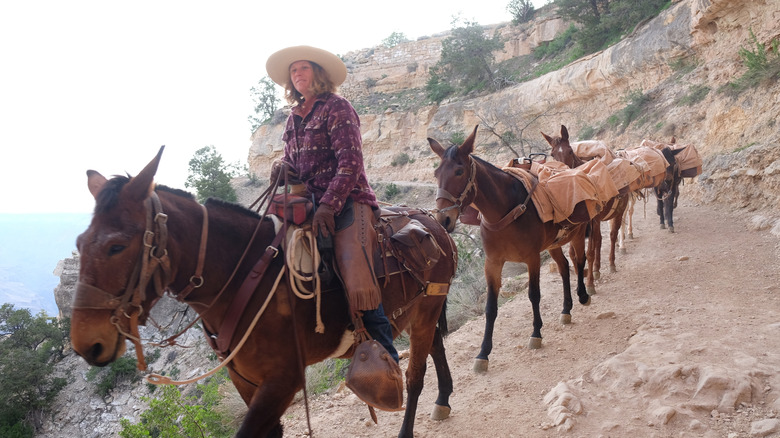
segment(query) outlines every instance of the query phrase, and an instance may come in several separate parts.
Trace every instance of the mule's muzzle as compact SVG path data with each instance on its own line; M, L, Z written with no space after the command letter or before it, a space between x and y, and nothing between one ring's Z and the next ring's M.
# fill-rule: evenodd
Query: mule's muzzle
M124 354L126 348L124 336L116 330L115 326L110 323L111 312L106 310L97 312L74 309L71 320L71 344L75 352L91 365L100 367L108 365Z

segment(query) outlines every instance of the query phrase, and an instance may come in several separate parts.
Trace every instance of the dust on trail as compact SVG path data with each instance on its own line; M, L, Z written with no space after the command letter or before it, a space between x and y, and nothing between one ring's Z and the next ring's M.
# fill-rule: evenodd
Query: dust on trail
M645 218L640 203L634 216L634 239L627 242L627 254L617 254L617 273L609 273L605 262L591 306L574 305L571 325L563 326L557 321L562 307L561 278L544 267L542 277L543 348L534 351L526 348L531 331L531 313L525 290L512 291L518 294L499 309L488 373L476 375L471 368L483 334L484 317L474 319L444 340L454 382L451 417L441 422L429 419L436 393L435 371L430 359L415 425L416 437L729 437L780 436L780 283L778 238L766 230L755 230L756 213L732 212L715 205L695 205L682 198L675 214L675 235L659 228L654 205L648 204ZM366 406L345 388L310 400L311 421L315 437L396 437L404 414L378 411L379 425L372 424ZM306 436L305 404L298 401L284 415L285 436ZM603 227L604 239L608 243L608 227ZM609 253L606 245L602 249L603 261Z

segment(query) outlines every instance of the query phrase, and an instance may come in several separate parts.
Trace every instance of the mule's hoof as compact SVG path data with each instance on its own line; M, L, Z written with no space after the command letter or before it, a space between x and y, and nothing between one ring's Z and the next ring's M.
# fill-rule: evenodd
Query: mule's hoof
M486 359L481 359L477 358L474 363L473 368L474 371L478 373L484 373L488 371L488 367L489 361Z
M561 324L568 325L566 324L571 324L571 315L569 314L561 314L560 319Z
M431 415L431 419L439 421L448 418L452 409L448 406L434 405L434 409Z
M600 271L594 270L593 275L594 280L599 280L600 278Z
M589 296L591 295L595 295L596 293L596 291L595 286L586 286L586 290ZM589 300L588 301L589 303Z
M629 239L634 239L634 237L633 233L629 233L628 236Z
M616 273L617 271L616 266L614 265L610 265L609 269L610 271L610 273Z
M666 229L666 228L665 224L660 224L660 229Z
M585 306L589 306L591 303L591 299L590 295L592 294L588 294L587 298L583 303L581 299L580 301L581 305ZM595 294L595 289L594 292Z
M669 232L671 233L675 233L674 228L675 227L671 226L669 228Z
M531 349L540 349L542 346L542 338L531 337L529 341L528 348Z

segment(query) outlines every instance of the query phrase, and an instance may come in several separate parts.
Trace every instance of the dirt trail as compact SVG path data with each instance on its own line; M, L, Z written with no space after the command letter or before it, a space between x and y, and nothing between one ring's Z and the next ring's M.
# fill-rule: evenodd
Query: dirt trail
M767 231L751 231L752 212L731 213L718 206L693 205L682 199L675 213L675 234L659 229L657 216L649 203L645 219L639 204L635 214L634 239L628 241L627 254L617 254L618 273L609 273L605 263L591 306L584 307L575 302L572 325L562 326L557 319L562 305L560 277L543 267L542 283L543 349L526 349L531 330L531 310L524 289L499 309L489 372L476 375L471 368L483 334L484 318L474 319L444 340L454 380L451 417L441 422L429 419L435 396L435 373L430 359L415 427L415 437L748 437L761 436L780 437L780 283L778 238ZM402 420L402 413L378 412L379 425L371 423L366 406L346 389L310 400L314 437L396 437ZM306 436L304 403L296 403L284 415L285 436Z

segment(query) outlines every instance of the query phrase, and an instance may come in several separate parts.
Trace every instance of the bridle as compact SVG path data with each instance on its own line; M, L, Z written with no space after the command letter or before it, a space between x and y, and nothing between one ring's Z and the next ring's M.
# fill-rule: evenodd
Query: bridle
M471 156L471 171L466 186L460 196L455 197L445 189L439 187L437 191L437 196L436 200L441 199L449 200L454 205L437 210L439 213L444 213L456 207L459 217L462 212L463 206L467 206L474 202L477 195L476 168L476 160ZM483 217L480 220L481 225L487 229L493 231L498 231L505 228L523 214L527 209L528 203L531 201L533 192L537 189L538 184L534 184L528 191L525 201L515 206L497 222L490 222ZM469 202L464 202L472 190L473 189L474 195Z
M437 188L436 200L445 199L453 203L453 205L438 210L439 213L444 213L455 208L457 209L459 215L462 213L463 207L471 204L477 193L476 172L476 160L470 157L471 165L471 171L466 186L460 195L457 198L445 189L441 187ZM474 194L470 202L464 204L464 200L468 197L473 188Z
M145 202L146 206L146 227L143 237L143 250L124 289L119 296L107 292L99 288L80 281L77 284L77 292L72 305L72 309L85 310L112 310L111 322L119 332L132 341L136 348L138 368L143 371L146 367L138 327L144 323L148 315L144 314L143 303L146 299L146 292L151 282L156 295L151 305L163 296L171 277L171 264L167 249L168 232L167 225L168 216L162 211L162 206L157 194L153 192ZM190 277L190 283L179 296L188 294L203 284L202 271L208 233L208 211L202 204L203 223L198 262L195 274ZM123 323L129 326L128 330L124 330Z

